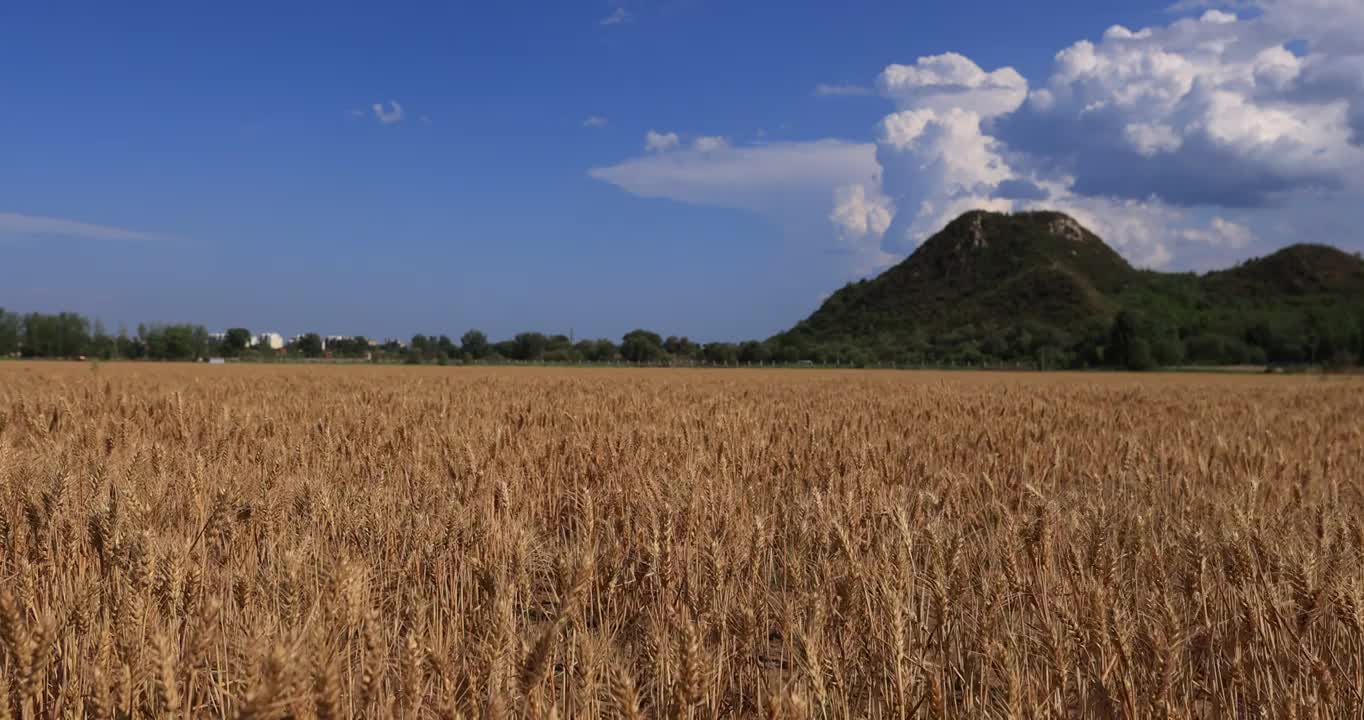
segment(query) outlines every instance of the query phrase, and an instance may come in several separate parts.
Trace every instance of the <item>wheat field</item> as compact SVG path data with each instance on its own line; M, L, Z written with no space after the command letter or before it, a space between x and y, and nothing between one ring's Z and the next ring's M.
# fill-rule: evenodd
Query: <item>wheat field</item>
M780 371L598 370L36 364L0 363L0 718L74 717L1059 718L1361 717L1364 688L1364 382L1323 378Z

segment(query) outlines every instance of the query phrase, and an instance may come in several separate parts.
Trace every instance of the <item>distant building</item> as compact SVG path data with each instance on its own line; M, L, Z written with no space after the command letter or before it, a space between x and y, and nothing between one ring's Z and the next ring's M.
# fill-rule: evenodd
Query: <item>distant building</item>
M281 334L272 332L266 332L257 336L258 344L272 350L282 350L285 346L285 339Z

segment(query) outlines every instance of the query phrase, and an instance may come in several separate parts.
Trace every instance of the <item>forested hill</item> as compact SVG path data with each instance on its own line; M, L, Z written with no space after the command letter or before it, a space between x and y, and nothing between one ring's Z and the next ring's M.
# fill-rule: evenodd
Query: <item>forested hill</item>
M788 354L850 356L906 362L1042 361L1049 366L1305 363L1345 362L1364 353L1364 260L1326 245L1295 245L1230 269L1201 275L1136 270L1097 236L1063 213L1049 212L1006 214L974 211L961 216L923 244L909 258L875 278L848 285L831 295L812 316L771 340Z

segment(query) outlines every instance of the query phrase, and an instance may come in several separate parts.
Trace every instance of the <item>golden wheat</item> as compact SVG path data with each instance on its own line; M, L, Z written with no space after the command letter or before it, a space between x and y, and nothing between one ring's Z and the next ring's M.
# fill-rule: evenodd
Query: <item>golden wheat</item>
M6 364L0 364L0 717L807 718L1360 717L1364 706L1364 382L1300 377L1033 375L785 371L677 371Z

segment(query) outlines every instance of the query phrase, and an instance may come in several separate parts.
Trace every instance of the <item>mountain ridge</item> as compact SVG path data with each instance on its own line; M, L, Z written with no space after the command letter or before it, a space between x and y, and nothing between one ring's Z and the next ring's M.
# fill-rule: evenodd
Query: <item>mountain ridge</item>
M909 257L878 276L847 285L830 295L811 315L771 340L804 356L818 354L818 348L885 359L956 356L966 360L1030 357L1041 351L1071 365L1105 364L1103 351L1119 314L1137 323L1162 362L1318 362L1320 353L1364 352L1364 260L1324 243L1298 243L1225 269L1198 274L1136 269L1090 230L1063 212L1041 211L1007 214L974 209L961 215L919 246Z

